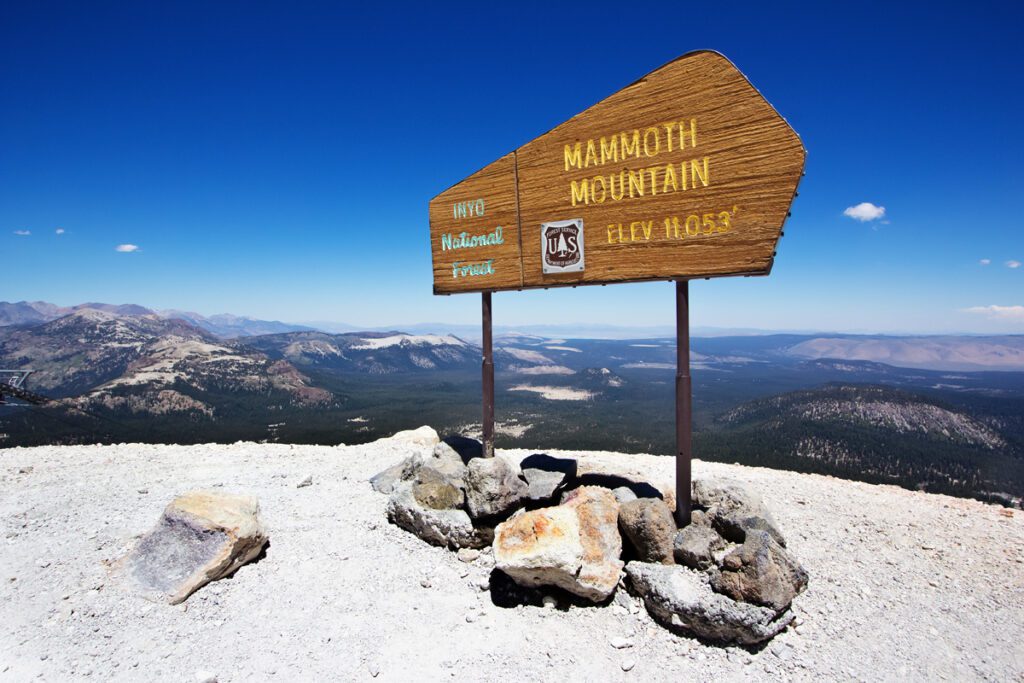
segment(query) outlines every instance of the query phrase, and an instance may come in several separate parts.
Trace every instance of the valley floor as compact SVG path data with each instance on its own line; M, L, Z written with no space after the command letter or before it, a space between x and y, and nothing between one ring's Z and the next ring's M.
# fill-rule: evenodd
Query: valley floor
M480 585L490 573L386 523L385 497L371 491L367 478L409 454L408 442L385 440L361 446L323 447L251 444L184 446L137 445L0 449L0 681L93 679L192 681L198 671L210 671L222 682L258 680L751 680L1020 680L1024 675L1024 515L979 502L810 475L704 462L694 462L694 476L727 478L746 483L761 493L811 577L807 591L794 602L799 622L759 651L709 646L658 627L633 598L602 607L573 607L567 610L496 606ZM151 604L122 590L108 570L154 522L173 496L192 488L212 488L258 495L271 540L266 556L230 578L203 588L180 607ZM671 458L603 453L580 457L643 473L651 482L672 482ZM630 638L633 647L615 650L609 642L616 637ZM528 451L502 451L506 457L522 458ZM313 486L295 487L309 475Z

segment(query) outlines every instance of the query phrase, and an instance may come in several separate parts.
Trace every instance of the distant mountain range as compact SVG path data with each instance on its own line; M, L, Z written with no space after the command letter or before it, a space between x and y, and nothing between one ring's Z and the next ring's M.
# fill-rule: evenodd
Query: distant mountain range
M25 323L26 313L19 324L0 327L0 369L32 370L30 383L34 390L55 398L73 398L81 408L103 407L157 415L178 412L210 417L231 408L218 406L224 395L265 394L261 401L282 401L297 405L329 403L335 394L306 375L382 375L450 369L464 370L479 367L481 348L451 335L412 335L396 331L334 334L305 330L248 335L227 339L207 329L212 319L195 320L173 312L167 317L137 306L115 306L88 304L41 314L34 306L28 308L46 318L58 311L64 315L38 323ZM514 354L499 347L495 354L497 364L511 369L551 365L551 361L539 354ZM216 330L272 328L279 324L217 316Z
M998 502L1019 502L1024 486L1024 469L1019 448L1012 448L1003 432L1013 433L1004 417L978 415L945 401L889 387L831 384L819 388L790 392L745 403L717 417L713 428L703 435L705 449L716 455L719 450L750 464L858 478L877 483L916 482L917 488L952 493L971 491Z
M957 371L1024 371L1024 335L976 336L972 335L920 336L833 334L823 333L780 334L751 329L735 330L720 328L694 327L694 339L723 340L737 349L743 349L752 357L765 359L783 356L799 359L823 359L879 362L896 367ZM192 312L177 310L157 311L133 304L116 305L99 303L86 303L65 308L46 302L0 302L0 327L36 325L82 310L96 310L122 317L153 317L183 320L223 340L297 332L314 332L332 334L368 333L390 333L397 328L379 327L361 329L347 324L324 321L304 324L269 321L228 314L205 316ZM637 340L674 341L675 331L673 327L623 327L607 325L565 325L495 326L495 335L506 339L523 338L546 339ZM421 323L398 326L405 334L455 336L469 343L480 342L479 325L456 325L441 323Z
M248 336L314 329L306 326L284 323L277 321L267 321L228 314L220 314L207 317L197 313L175 310L156 311L134 304L117 305L98 303L85 303L69 307L62 307L45 302L0 302L0 327L32 325L50 321L75 312L85 310L95 310L121 317L131 317L152 316L165 319L177 319L184 320L220 338L227 339Z
M0 405L0 446L129 441L184 443L266 440L299 443L354 443L427 422L454 433L479 434L481 346L459 334L416 329L327 332L271 321L93 303L64 308L40 302L0 303L0 369L32 371L24 388L57 400L44 407ZM691 347L694 399L695 451L701 458L825 473L1019 504L1024 483L1024 337L877 337L838 335L694 336ZM674 449L675 338L671 336L627 339L594 339L529 333L519 329L495 334L497 433L503 446L671 453Z

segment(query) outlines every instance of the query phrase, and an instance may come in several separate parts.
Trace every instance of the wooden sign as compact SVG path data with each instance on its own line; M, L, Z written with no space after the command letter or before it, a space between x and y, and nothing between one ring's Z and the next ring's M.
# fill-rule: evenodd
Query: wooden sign
M435 197L429 205L435 293L440 294L667 279L769 274L776 246L803 171L806 153L798 136L729 60L716 52L702 51L684 55L621 90Z

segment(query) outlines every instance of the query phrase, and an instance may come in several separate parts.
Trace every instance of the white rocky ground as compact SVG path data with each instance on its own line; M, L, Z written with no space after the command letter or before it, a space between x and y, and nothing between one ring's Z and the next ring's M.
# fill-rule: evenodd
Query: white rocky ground
M977 502L781 471L696 462L694 475L732 478L759 491L787 535L790 549L811 573L810 587L794 603L799 622L759 651L710 646L663 630L632 598L604 607L495 607L482 587L489 576L485 557L470 564L385 522L385 497L372 491L366 479L409 454L409 443L382 441L360 447L295 447L284 445L51 447L0 450L0 680L196 680L197 672L210 672L220 681L281 680L663 680L1022 680L1024 676L1024 516ZM174 495L198 487L258 495L272 544L263 560L199 591L180 607L152 604L124 591L109 575L107 565L124 555ZM652 481L671 481L672 459L642 455L603 454L595 457L649 473ZM296 488L309 475L313 485Z

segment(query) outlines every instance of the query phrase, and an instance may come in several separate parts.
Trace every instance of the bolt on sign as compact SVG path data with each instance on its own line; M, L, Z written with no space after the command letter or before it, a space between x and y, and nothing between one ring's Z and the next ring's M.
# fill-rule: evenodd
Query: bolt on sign
M686 53L493 163L433 198L429 208L435 294L739 275L766 275L771 271L776 245L803 172L805 151L797 134L728 59L713 51Z

